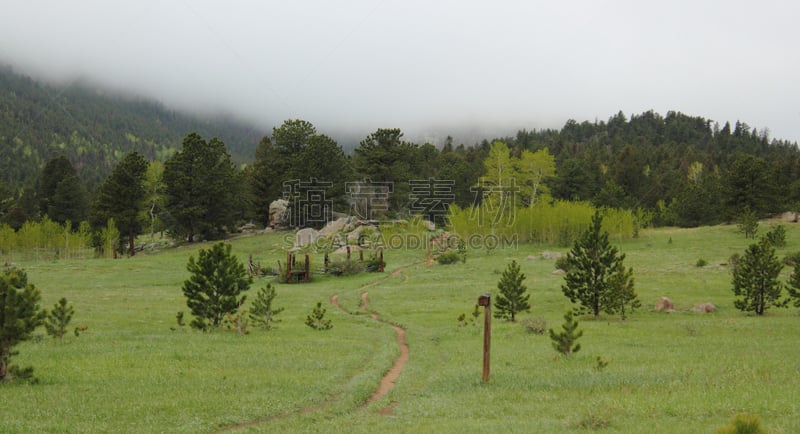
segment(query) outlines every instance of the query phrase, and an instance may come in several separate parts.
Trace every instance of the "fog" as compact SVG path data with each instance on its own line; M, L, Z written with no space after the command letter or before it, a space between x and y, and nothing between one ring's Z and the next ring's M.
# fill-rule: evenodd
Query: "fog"
M771 137L800 141L800 53L796 26L800 18L800 6L791 1L688 1L656 2L626 1L362 1L127 1L83 0L79 2L24 0L2 0L3 24L0 28L0 61L39 78L67 83L79 77L108 88L156 98L169 106L204 113L228 112L267 130L293 117L309 120L324 134L362 137L378 128L402 128L407 137L436 140L449 133L459 138L514 134L518 128L559 128L568 120L606 120L621 109L626 115L651 110L664 114L671 109L721 122L743 120L752 127L769 128Z

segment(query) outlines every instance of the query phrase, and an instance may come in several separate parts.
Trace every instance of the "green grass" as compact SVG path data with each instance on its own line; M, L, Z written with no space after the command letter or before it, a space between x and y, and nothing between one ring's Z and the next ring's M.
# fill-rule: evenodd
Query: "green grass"
M212 432L233 424L263 421L240 432L666 432L713 432L739 413L759 415L764 428L779 433L800 432L800 317L796 308L769 310L764 318L748 316L733 308L730 271L723 263L750 244L731 225L688 230L666 229L643 231L641 238L617 243L635 273L636 287L644 307L622 322L617 317L579 318L582 350L568 360L556 355L548 337L529 333L520 325L493 319L491 381L481 383L482 332L479 326L458 327L457 317L471 312L479 294L495 290L500 273L513 258L521 264L531 296L532 312L519 318L538 317L557 329L569 304L559 289L564 277L553 274L554 260L526 259L545 251L567 251L556 246L528 245L491 252L469 251L466 264L425 266L425 251L387 251L388 272L337 278L322 276L305 285L277 285L276 307L286 307L275 330L239 336L232 332L203 333L176 329L175 312L188 310L180 289L189 255L208 245L188 246L130 259L19 263L43 294L43 305L49 309L62 296L76 308L72 326L88 326L80 337L67 336L63 345L44 337L20 345L16 363L33 366L41 383L0 385L0 432ZM394 330L359 311L361 291L369 292L370 307L385 320L406 327L410 359L395 387L382 401L360 410L398 354ZM250 254L265 266L283 259L283 233L235 239L234 251L244 262ZM334 326L330 331L315 332L302 323L318 300L324 302ZM787 225L787 245L778 256L800 249L800 228ZM677 305L675 314L654 313L651 309L660 296L667 296ZM719 308L714 314L691 313L689 308L709 301ZM334 293L348 313L340 311L328 303ZM610 363L601 371L595 370L598 355ZM393 414L379 415L376 411L393 403ZM698 257L709 261L706 267L696 267ZM253 290L267 282L263 279L255 282Z

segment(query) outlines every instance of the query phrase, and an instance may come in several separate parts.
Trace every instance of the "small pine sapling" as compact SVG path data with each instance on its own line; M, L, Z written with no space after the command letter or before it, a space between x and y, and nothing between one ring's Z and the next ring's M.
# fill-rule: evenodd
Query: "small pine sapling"
M596 364L594 368L597 372L602 372L604 368L608 365L609 362L605 360L600 356L597 356L596 360Z
M327 330L332 328L331 320L323 319L326 312L326 309L322 307L322 303L318 302L310 315L308 315L305 324L313 329L318 330Z
M273 323L281 321L274 317L285 309L272 307L273 301L277 294L272 284L268 283L265 287L260 289L251 307L249 315L253 324L266 330L270 330Z
M557 333L552 329L548 330L551 338L554 349L565 356L568 356L579 351L581 347L576 341L583 335L583 330L577 330L578 324L577 320L574 319L574 314L572 309L569 309L564 316L565 321L562 327L562 331Z
M525 275L520 272L520 266L513 260L502 274L501 279L497 285L499 293L495 299L494 305L496 309L494 316L497 318L503 318L515 323L515 314L521 312L530 312L531 307L528 301L531 295L526 294L527 288L523 283Z
M794 266L793 271L790 277L787 287L786 287L789 295L789 299L787 299L787 303L793 299L793 303L795 307L800 307L800 262L796 262Z
M73 307L68 304L66 298L61 298L53 307L52 311L48 312L44 323L47 334L62 341L64 336L67 332L67 327L72 318L74 311Z

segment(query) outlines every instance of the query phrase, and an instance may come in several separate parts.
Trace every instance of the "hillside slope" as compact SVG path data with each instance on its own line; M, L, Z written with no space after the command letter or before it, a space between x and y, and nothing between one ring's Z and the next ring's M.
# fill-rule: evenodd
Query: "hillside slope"
M58 155L66 155L73 163L89 186L95 186L104 179L120 158L130 151L138 151L150 159L164 159L180 146L182 138L190 132L195 131L206 137L216 136L225 142L235 161L244 162L251 160L257 143L265 132L231 119L206 119L168 109L157 101L109 94L82 83L60 86L45 84L16 72L12 68L0 66L0 182L10 187L19 187L34 182L45 162Z

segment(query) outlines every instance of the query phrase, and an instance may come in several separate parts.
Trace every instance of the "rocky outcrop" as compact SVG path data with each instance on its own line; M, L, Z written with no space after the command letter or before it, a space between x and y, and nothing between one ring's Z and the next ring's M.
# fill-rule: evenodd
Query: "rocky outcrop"
M301 248L312 245L318 241L321 238L320 233L312 228L305 228L298 231L295 236L295 248Z
M273 228L277 228L284 227L288 220L287 215L288 201L282 199L278 199L270 203L269 208L269 226Z

